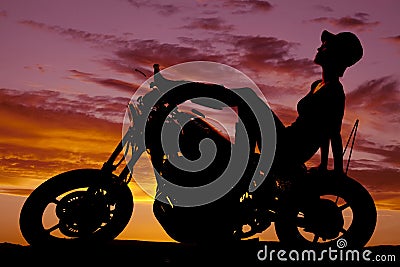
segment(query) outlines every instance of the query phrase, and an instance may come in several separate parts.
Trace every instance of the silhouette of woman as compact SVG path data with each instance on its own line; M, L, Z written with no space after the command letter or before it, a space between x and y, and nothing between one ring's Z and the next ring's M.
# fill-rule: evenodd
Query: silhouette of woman
M279 162L281 158L286 163L302 164L308 161L320 148L321 160L318 170L327 170L329 149L329 142L331 145L334 162L334 172L343 173L343 150L341 134L341 129L345 106L345 95L343 87L340 80L347 68L353 65L361 59L363 55L363 49L360 41L355 34L348 32L341 32L337 34L333 34L325 30L321 34L321 45L318 49L313 62L320 65L322 69L322 79L312 82L310 91L298 102L297 107L298 116L292 124L286 127L276 118L276 123L278 140L276 152L276 160Z
M341 134L341 129L345 106L345 94L340 79L344 74L345 70L359 61L363 55L363 49L360 41L354 33L348 32L341 32L336 35L324 29L321 35L321 45L318 49L313 62L322 67L322 78L313 82L309 92L298 101L297 108L298 116L294 122L286 127L274 113L277 141L274 162L274 166L279 170L289 170L294 166L304 167L304 163L308 161L320 148L321 160L318 170L327 170L328 165L329 145L331 145L334 162L334 171L343 174L343 148ZM249 139L250 149L254 151L256 144L261 147L261 136L256 119L251 109L255 105L267 107L251 88L233 88L232 90L245 97L247 104L230 94L226 94L221 90L215 90L213 97L223 93L224 103L231 107L236 106L239 117L246 120L249 126L245 128ZM213 84L192 83L180 85L188 88L186 92L205 90L213 91L213 88L218 89L224 86ZM204 100L195 99L191 102L218 109L222 108L215 103ZM170 101L172 102L188 96L184 94L171 94ZM181 89L180 93L185 92Z

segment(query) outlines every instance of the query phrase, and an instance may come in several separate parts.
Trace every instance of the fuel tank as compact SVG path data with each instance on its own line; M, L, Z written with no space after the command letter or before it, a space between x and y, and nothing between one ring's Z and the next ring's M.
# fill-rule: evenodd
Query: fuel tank
M163 160L163 177L178 185L185 186L199 186L208 184L218 178L225 170L230 160L231 154L231 148L232 144L228 135L213 125L204 118L193 114L181 113L169 122L166 127L175 127L178 133L178 149L167 149L170 153L165 154ZM178 166L174 162L186 163ZM163 144L168 147L168 141ZM170 140L172 144L176 140ZM191 115L190 119L186 118ZM180 116L186 119L179 118Z

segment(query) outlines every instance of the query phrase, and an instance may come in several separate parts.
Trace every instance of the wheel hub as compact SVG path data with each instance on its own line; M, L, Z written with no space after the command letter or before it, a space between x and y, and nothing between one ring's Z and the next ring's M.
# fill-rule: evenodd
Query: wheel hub
M89 193L86 191L77 191L69 194L62 198L56 208L56 214L59 219L59 230L65 235L73 237L81 237L92 233L98 229L109 217L110 210L104 194L100 191L93 193Z
M326 199L320 199L316 205L310 211L305 213L305 219L307 223L306 231L311 232L324 239L332 239L337 237L340 233L343 228L344 224L344 220L343 215L341 211L338 207L333 201Z

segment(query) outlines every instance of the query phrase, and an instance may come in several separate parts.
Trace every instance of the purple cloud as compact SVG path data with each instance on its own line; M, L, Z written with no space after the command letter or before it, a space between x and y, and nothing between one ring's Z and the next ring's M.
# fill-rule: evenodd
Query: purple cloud
M219 31L223 32L230 31L234 29L234 25L226 25L223 19L214 17L216 18L187 18L187 20L191 22L181 28L192 29L199 29L209 31Z
M309 77L316 74L316 66L311 59L296 59L291 55L290 51L298 45L298 44L275 38L276 37L250 36L224 35L224 40L232 45L231 52L239 66L244 66L257 72L272 72L296 75L307 77Z
M176 14L181 11L180 7L174 4L170 3L165 4L155 3L151 1L141 0L127 0L127 2L134 6L136 8L150 8L155 11L159 14L165 16L170 16L174 14Z
M36 64L33 66L25 66L24 69L35 70L40 71L38 72L44 73L48 70L48 66L45 66L40 64Z
M102 85L108 87L112 87L122 92L129 93L130 95L134 93L140 86L140 84L135 83L131 83L116 79L112 78L100 78L95 76L94 74L82 72L75 70L70 70L71 76L68 78L79 79L77 80L87 81ZM135 72L132 69L131 73Z
M383 38L381 38L385 41L395 45L398 48L400 48L400 35L396 35L398 36L391 36ZM399 51L400 53L400 50Z
M309 20L309 22L319 23L327 23L339 28L346 28L355 29L361 31L367 30L378 25L379 25L380 22L376 21L370 22L369 19L369 14L365 13L357 13L353 16L346 16L338 18L328 17L321 17Z
M261 0L225 0L223 4L224 7L232 8L234 11L231 13L236 14L242 14L254 12L267 12L273 9L273 5L270 2Z
M400 157L400 143L394 144L380 144L371 141L366 137L360 134L357 138L357 150L360 151L379 156L381 158L378 163L372 160L369 162L365 160L361 160L363 165L359 167L373 169L380 168L384 168L381 166L392 166L400 169L400 163L398 160Z
M297 59L289 52L299 44L278 39L274 37L250 36L225 34L217 34L207 39L179 38L183 43L179 44L163 43L156 40L150 40L128 39L111 35L106 35L87 32L74 29L67 29L57 26L50 26L45 24L32 21L21 21L22 24L37 28L42 30L46 30L78 40L92 43L102 46L108 46L114 48L116 59L110 58L101 61L108 66L125 73L132 72L133 67L147 70L155 63L160 63L163 67L190 61L213 61L228 64L234 67L238 66L257 72L264 72L289 73L298 76L304 76L309 77L316 74L316 67L310 59ZM214 20L211 28L221 25L222 21Z
M387 37L385 39L396 43L400 43L400 35L395 36Z
M400 93L399 82L389 75L378 79L374 79L366 82L361 85L355 90L347 94L347 104L350 109L362 109L371 114L380 115L389 119L389 121L396 122L400 122Z
M122 122L123 117L125 113L126 105L131 99L122 97L96 96L92 97L85 94L76 95L47 90L25 92L16 90L6 89L0 89L0 104L11 109L19 110L18 108L36 109L44 114L60 113L71 114L83 114L90 117L96 118L118 123Z

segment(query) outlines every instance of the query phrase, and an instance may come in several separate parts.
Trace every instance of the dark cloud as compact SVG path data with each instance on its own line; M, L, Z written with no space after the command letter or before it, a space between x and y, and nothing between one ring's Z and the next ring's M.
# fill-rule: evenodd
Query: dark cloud
M271 64L267 64L266 69L267 71L290 75L292 76L292 79L295 79L300 76L300 77L309 78L319 73L318 67L314 64L312 60L308 59L300 59L290 58L288 59L280 60Z
M352 170L349 171L349 176L353 178L359 182L369 191L373 198L376 204L378 209L385 209L400 210L400 182L399 184L400 174L399 169L382 169Z
M226 24L225 21L220 18L189 18L185 19L190 22L182 28L191 29L199 29L209 31L215 31L220 32L218 31L224 32L228 31L228 32L234 29L234 27L235 26Z
M79 167L100 168L102 162L104 162L121 138L122 120L125 113L125 101L121 98L104 97L100 96L93 97L86 95L67 95L62 93L50 91L37 91L23 92L15 90L0 89L0 122L2 126L0 130L0 184L10 183L10 176L14 185L23 183L21 179L47 179L58 172Z
M139 86L138 84L129 83L127 82L116 79L110 78L106 78L108 79L97 79L96 82L102 85L106 86L110 86L126 92L134 93Z
M199 40L191 38L179 38L183 43L190 45L189 47L173 44L163 44L156 41L138 41L128 49L123 49L117 52L118 57L132 65L134 61L139 62L143 65L152 65L155 61L162 62L166 66L188 61L203 60L214 61L231 65L242 70L247 69L252 70L258 73L271 72L289 74L296 76L309 77L316 74L316 66L311 59L295 59L291 52L298 44L292 43L272 37L234 35L226 34L217 34L212 38L204 40ZM180 55L178 59L176 55ZM217 50L217 45L220 50Z
M184 44L188 44L190 48L187 49L181 46L174 46L170 51L177 51L176 55L185 60L197 59L215 61L227 64L240 70L250 70L257 74L264 75L268 73L289 74L293 77L311 77L317 73L317 66L309 59L296 59L292 52L299 44L290 42L273 37L255 36L236 35L225 33L223 34L216 34L210 38L202 40L186 37L178 39ZM160 49L158 42L152 42L153 49ZM137 57L137 51L130 56L133 58ZM163 53L159 53L158 57L163 59ZM137 50L141 45L136 45ZM152 59L152 53L148 54ZM167 62L171 61L166 58ZM166 51L167 55L171 55Z
M112 87L122 92L129 93L129 96L130 95L134 94L136 90L140 87L140 85L135 83L131 83L116 79L112 78L100 78L95 76L94 74L82 72L75 70L70 70L71 75L70 78L74 78L77 79L88 82L87 81L102 85L108 87Z
M245 50L249 56L256 57L260 57L261 61L275 60L279 60L289 55L289 50L298 45L293 43L292 43L272 37L254 36L231 36L229 40L233 43L233 47Z
M400 158L400 144L378 144L369 140L367 137L359 136L357 139L357 150L360 151L375 155L380 156L379 162L367 162L363 161L364 166L359 167L363 167L376 168L382 166L382 164L396 167L400 168L400 163L398 159Z
M349 164L349 168L355 170L371 170L382 169L380 166L380 162L377 160L365 159L367 158L359 159L350 159L350 163L347 157L344 161L344 165L347 169L348 162Z
M142 0L127 0L127 2L138 8L144 6L148 4L148 1Z
M165 16L170 16L179 12L180 12L180 8L172 4L167 4L163 5L161 4L157 6L159 14Z
M118 47L129 46L129 41L122 37L118 37L114 35L104 34L92 33L85 31L69 28L64 28L59 26L53 25L49 25L42 23L30 20L19 21L20 24L40 30L58 34L67 38L71 38L72 40L81 41L87 42L93 44L98 47Z
M356 134L356 139L354 143L354 151L357 153L355 157L351 158L350 166L351 169L360 170L377 170L391 168L399 169L400 165L399 159L400 157L400 144L399 140L390 140L390 138L386 138L385 141L378 141L380 136L373 135L369 132L369 128L363 127L359 128ZM351 125L345 121L342 127L342 140L344 147L347 146L346 152L344 156L346 167L347 165L352 145L352 139L349 140L352 129L354 125ZM384 129L384 126L380 126L380 130Z
M254 12L267 12L273 9L273 5L270 2L261 0L225 0L223 4L223 6L227 8L231 8L233 14L244 14Z
M274 103L270 105L270 106L273 111L278 117L283 124L287 126L294 122L297 116L298 116L297 112L293 107L289 107L284 105Z
M203 51L205 53L214 54L216 50L216 42L214 42L214 40L210 38L208 39L198 39L187 37L179 37L178 40L184 45L189 45L190 47L194 47L199 50Z
M396 43L400 43L400 35L398 35L396 36L386 37L385 39L392 41Z
M369 22L369 14L363 13L357 13L353 16L345 16L340 18L326 17L321 17L309 20L310 22L321 23L327 23L340 28L346 28L355 29L361 31L367 30L380 24L379 23L378 21Z
M267 12L273 9L273 5L269 2L264 0L224 0L220 1L211 1L207 2L203 1L196 1L196 5L201 8L201 14L214 14L218 13L218 9L223 9L234 14L242 14L258 12ZM149 8L161 15L168 16L185 12L188 7L181 6L177 5L175 1L163 1L163 4L155 3L151 1L141 0L128 0L126 1L136 8Z
M0 191L1 194L5 194L21 196L27 196L35 189L29 189L11 188L1 188Z
M151 1L141 0L127 0L127 2L134 6L136 8L150 8L159 14L165 16L171 16L171 15L179 13L181 11L180 7L171 3L163 4L159 3L155 3Z
M354 110L358 109L362 109L366 112L375 116L381 115L382 117L386 117L388 122L400 122L400 93L399 82L391 76L388 76L367 81L361 85L355 90L347 94L347 104L349 108Z
M399 169L393 169L386 168L382 169L378 169L372 170L374 169L360 170L350 170L348 174L352 177L368 187L371 191L376 192L396 192L400 193L400 182L399 184L400 174Z
M147 68L155 63L163 64L163 66L169 66L183 62L200 60L223 61L223 56L218 54L206 53L195 47L188 47L177 44L161 43L157 40L150 40L152 39L142 40L136 39L128 40L121 37L91 33L74 29L67 29L57 26L50 26L45 24L32 21L20 21L21 24L52 32L78 40L96 44L100 46L108 46L116 49L115 55L117 56L117 59L107 59L103 61L110 67L115 67L117 71L130 72L134 69L130 66L136 66L139 68Z
M91 77L90 78L94 77L94 74L80 71L76 70L70 70L70 72L72 75L72 77L79 78L87 78Z
M400 35L396 35L398 36L392 36L381 38L385 41L395 45L398 48L400 48Z
M217 33L208 39L180 38L182 44L168 43L163 43L157 40L147 39L148 40L130 39L109 35L105 35L87 32L74 29L65 29L58 26L51 26L32 21L21 21L22 24L49 31L78 40L88 42L102 46L108 46L114 49L116 58L105 59L101 62L118 71L125 73L132 73L133 67L146 70L150 72L149 68L155 63L160 63L162 68L177 64L190 61L213 61L228 64L241 70L246 69L256 72L272 72L282 74L290 74L293 76L309 77L316 74L316 65L309 59L297 59L290 52L300 44L293 43L273 37L256 36L234 35L227 33ZM208 27L215 29L221 27L222 21L216 19L211 22Z
M392 191L400 191L400 184L398 179L400 178L400 174L398 170L390 168L354 168L352 163L348 173L349 176L355 179L361 183L366 186L371 190L375 192Z
M390 135L390 133L394 133L398 130L398 126L400 122L400 90L398 81L390 76L380 78L367 81L351 92L347 93L346 100L346 112L350 118L355 114L361 114L360 123L361 127L358 133L355 148L358 152L362 152L365 158L359 158L350 164L357 169L380 169L388 167L399 168L400 164L399 160L400 156L400 142ZM342 136L346 136L350 134L351 126L345 123ZM380 140L385 135L389 134L384 140Z
M354 16L363 21L365 21L369 20L370 15L367 13L362 12L358 12L354 14Z
M147 66L151 66L155 63L161 64L161 67L168 67L173 65L190 61L202 61L206 60L210 61L223 62L224 57L222 55L210 53L205 53L195 47L187 47L176 44L161 43L154 40L136 40L134 45L127 49L122 48L115 53L119 59L131 65Z
M17 110L20 108L34 109L41 112L39 116L51 116L54 112L58 113L73 114L71 113L82 114L92 117L112 121L121 122L125 112L126 105L130 98L119 97L99 96L92 97L85 94L76 95L74 94L68 94L47 90L23 92L23 91L4 89L0 89L0 104L5 108L11 110ZM30 112L28 116L35 114Z
M43 65L39 64L35 64L34 66L25 66L24 69L30 70L34 70L38 71L42 73L46 73L44 72L48 71L48 66Z
M311 59L295 59L290 53L292 49L298 46L298 44L275 38L276 37L250 36L244 36L226 35L224 40L232 45L231 53L234 55L239 65L245 66L258 72L273 72L287 74L289 73L294 76L300 76L309 77L316 74L316 66Z
M59 172L70 170L78 167L91 168L101 168L102 162L106 161L111 151L112 147L108 145L104 146L104 151L99 150L89 152L85 150L84 145L88 144L87 140L81 140L72 135L70 139L77 143L81 144L82 148L69 151L66 149L57 149L44 146L41 148L27 146L23 146L14 144L6 144L2 143L2 149L0 150L6 157L0 156L0 181L4 182L7 181L7 177L13 177L21 179L46 179L51 177ZM97 140L92 143L102 144ZM18 179L14 183L18 184ZM27 139L31 141L36 139ZM117 137L116 135L115 141L117 141ZM107 147L110 151L106 151ZM88 129L92 127L89 125Z

